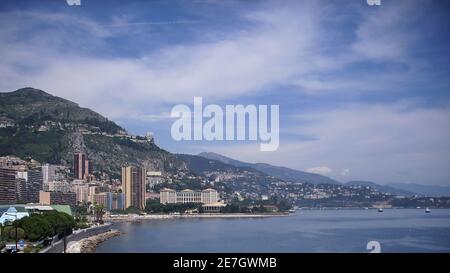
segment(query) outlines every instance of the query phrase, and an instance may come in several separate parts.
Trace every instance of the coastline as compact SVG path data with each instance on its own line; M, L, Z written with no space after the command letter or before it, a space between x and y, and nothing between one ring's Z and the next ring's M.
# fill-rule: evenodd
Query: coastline
M92 236L83 239L78 241L73 241L69 243L67 248L66 253L95 253L97 245L109 239L114 237L119 236L123 233L118 230L112 230Z
M118 215L111 217L104 217L104 220L111 223L116 222L133 222L149 220L177 219L196 218L207 218L211 219L216 218L263 218L274 217L289 216L292 214L284 213L249 214L239 213L233 214L164 214L157 214L135 215L132 214L128 215ZM97 246L103 242L113 237L120 236L123 232L113 229L112 230L92 236L76 241L69 242L66 252L69 253L95 253Z
M216 214L151 214L139 215L135 214L125 215L116 215L105 217L104 216L104 220L111 222L127 222L147 220L175 219L192 218L210 218L208 219L215 218L260 218L289 216L291 214L285 213L276 213L256 214L234 213L225 214L221 213Z

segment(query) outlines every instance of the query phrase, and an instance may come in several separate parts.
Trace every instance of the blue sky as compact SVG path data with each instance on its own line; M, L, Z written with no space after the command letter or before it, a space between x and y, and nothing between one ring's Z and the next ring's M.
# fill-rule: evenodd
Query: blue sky
M0 1L0 92L10 91L26 86L31 86L74 101L112 119L134 134L154 133L158 145L172 152L193 153L213 151L238 159L253 162L265 162L325 174L341 181L354 180L372 180L380 183L397 182L450 185L450 121L450 45L450 4L443 0L383 0L380 7L368 6L365 0L283 1L242 1L106 1L82 0L80 6L68 6L64 0L43 1ZM245 141L225 142L187 141L177 142L170 137L170 128L174 120L169 117L170 109L178 103L192 105L194 96L202 96L205 104L280 104L280 148L274 152L260 152L258 143Z

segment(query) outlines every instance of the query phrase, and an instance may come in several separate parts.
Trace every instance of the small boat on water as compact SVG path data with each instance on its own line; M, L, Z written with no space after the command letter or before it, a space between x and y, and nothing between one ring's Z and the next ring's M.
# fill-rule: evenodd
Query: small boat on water
M431 210L428 208L426 208L425 213L431 213Z
M379 207L378 212L383 212L383 210L384 209L380 208Z

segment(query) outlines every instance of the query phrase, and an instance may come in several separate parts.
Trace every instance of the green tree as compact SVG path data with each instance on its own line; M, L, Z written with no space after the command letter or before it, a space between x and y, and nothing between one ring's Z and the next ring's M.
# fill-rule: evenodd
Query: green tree
M25 237L25 231L21 228L17 228L17 237L20 241L20 239L24 239ZM15 240L16 238L16 229L15 227L11 227L11 229L8 235L11 240Z
M49 223L53 230L53 235L57 235L62 236L66 231L66 235L67 235L67 231L70 230L69 234L70 234L73 227L75 227L75 222L73 218L69 215L65 213L54 211L53 211L45 213L41 216Z
M140 214L142 213L141 210L137 209L139 208L131 207L127 207L125 211L128 213L136 214Z
M0 224L0 241L4 240L3 239L3 231L5 227L3 224Z
M50 211L43 214L33 214L30 216L20 219L18 224L25 232L25 236L31 241L36 241L51 236L57 235L60 237L71 233L76 224L75 220L69 215L65 213L61 212L54 211Z
M49 222L44 219L41 217L36 217L30 216L32 217L25 217L21 219L21 223L20 224L21 226L24 230L27 238L31 241L36 241L53 235L53 231L52 227Z
M3 229L2 234L2 238L0 238L4 241L8 241L10 238L10 236L12 229L15 227L11 226L5 226Z

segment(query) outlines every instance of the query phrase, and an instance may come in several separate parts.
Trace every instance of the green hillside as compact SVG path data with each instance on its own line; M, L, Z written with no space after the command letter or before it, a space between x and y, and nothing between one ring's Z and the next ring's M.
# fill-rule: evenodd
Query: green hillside
M138 137L130 137L123 128L92 110L80 107L75 103L49 94L41 90L30 88L24 88L12 92L0 93L0 125L7 128L0 128L0 156L13 155L23 158L30 158L43 162L67 165L72 164L73 154L77 152L85 152L94 163L95 171L103 171L114 177L118 177L121 171L121 167L127 165L138 165L153 169L170 172L186 168L185 164L175 156L159 148L153 141Z

